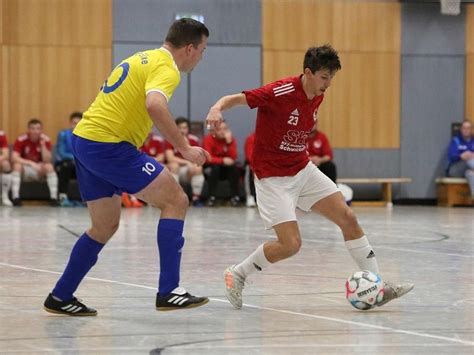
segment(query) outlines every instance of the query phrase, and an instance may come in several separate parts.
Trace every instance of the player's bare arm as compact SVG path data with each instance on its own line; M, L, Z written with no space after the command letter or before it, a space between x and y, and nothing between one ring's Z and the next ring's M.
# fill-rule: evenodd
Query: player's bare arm
M237 106L247 105L247 101L245 95L242 93L237 93L239 94L228 95L221 98L212 106L206 118L206 123L207 129L213 129L218 127L223 120L222 112Z
M51 153L46 146L46 142L44 138L40 138L40 145L42 160L42 162L46 163L50 163L52 159L52 155Z
M199 147L192 147L182 135L179 131L168 108L168 105L166 99L162 94L156 92L152 92L147 95L146 102L146 108L154 124L165 137L183 156L185 159L202 166L210 158L209 154L203 149Z

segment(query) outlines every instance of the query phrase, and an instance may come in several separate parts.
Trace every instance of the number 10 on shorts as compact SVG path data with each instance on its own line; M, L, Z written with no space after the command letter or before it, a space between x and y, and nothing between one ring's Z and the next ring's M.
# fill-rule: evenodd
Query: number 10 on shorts
M150 176L152 175L152 174L156 169L156 168L152 163L148 162L142 167L142 172L144 172Z

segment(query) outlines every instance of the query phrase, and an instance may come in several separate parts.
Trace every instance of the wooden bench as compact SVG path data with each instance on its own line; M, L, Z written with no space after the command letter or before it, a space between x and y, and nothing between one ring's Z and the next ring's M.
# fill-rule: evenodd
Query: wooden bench
M399 183L408 183L413 180L410 178L341 178L336 180L338 183L342 183L350 185L353 184L382 184L382 199L379 201L353 201L352 204L354 206L383 206L392 207L392 184Z
M467 179L463 178L444 177L442 178L437 178L435 181L437 185L437 200L439 206L445 206L450 207L456 205L466 205L468 206L473 204L470 191L469 185Z

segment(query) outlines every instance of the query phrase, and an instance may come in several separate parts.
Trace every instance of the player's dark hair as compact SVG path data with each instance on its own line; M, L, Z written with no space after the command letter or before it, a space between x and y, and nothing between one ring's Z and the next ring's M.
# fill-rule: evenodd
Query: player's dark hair
M33 118L29 120L27 126L28 127L32 126L30 125L40 124L42 127L42 123L39 119L35 118Z
M174 21L170 28L166 37L165 41L171 43L174 47L179 48L192 44L196 49L202 40L202 36L209 37L209 31L206 26L202 23L193 19L189 18L181 18L181 19Z
M190 127L190 123L189 119L188 119L185 117L180 116L181 117L177 117L175 120L176 125L178 126L183 123L186 123L188 127Z
M323 69L327 69L331 72L335 72L341 69L341 65L337 51L328 44L318 47L312 47L308 49L305 55L304 60L303 67L303 71L307 68L309 68L313 74L317 71Z
M82 119L83 115L83 113L78 111L77 111L70 113L70 121L71 121L75 118L77 118Z

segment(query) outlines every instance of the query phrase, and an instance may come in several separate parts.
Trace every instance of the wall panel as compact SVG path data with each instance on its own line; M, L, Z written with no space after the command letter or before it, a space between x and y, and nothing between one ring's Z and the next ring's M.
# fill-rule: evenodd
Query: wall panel
M111 63L112 31L112 0L0 0L0 11L3 42L0 59L1 76L0 85L1 120L0 127L6 130L11 142L26 129L26 122L33 117L37 117L44 121L45 131L55 141L58 130L68 126L68 117L71 111L87 109L97 93L100 86L110 71Z
M469 118L474 123L474 4L468 4L465 6L466 10L466 75L465 98L465 117Z
M8 65L9 81L8 85L9 95L9 104L8 117L10 125L9 132L12 139L25 131L27 121L33 117L38 117L43 121L46 132L54 141L59 130L68 126L68 115L73 111L86 109L95 97L103 81L107 76L110 70L111 57L109 49L80 47L9 46L8 51L9 61Z
M400 52L400 6L398 3L376 2L342 2L334 1L333 34L332 44L340 51L367 52Z
M327 103L331 105L332 123L331 137L335 147L344 148L398 148L400 139L399 125L400 109L399 111L400 63L399 54L383 53L362 53L349 52L340 54L343 68L336 76L332 86L327 95Z
M474 124L474 53L466 54L466 73L465 84L466 82L465 91L465 118L469 118Z
M176 14L198 14L204 16L204 21L210 32L209 43L226 45L235 44L245 45L249 44L260 45L261 41L261 28L260 24L261 18L261 9L260 0L148 0L114 0L113 12L114 16L113 29L115 42L154 42L163 40Z
M112 20L112 0L3 0L4 6L4 21L9 31L4 31L5 43L24 45L49 45L106 46L110 47L112 32L111 24Z
M304 50L318 43L326 43L331 41L333 29L332 23L333 19L333 6L329 1L309 0L262 0L262 33L264 50L282 50L286 51L295 50Z

